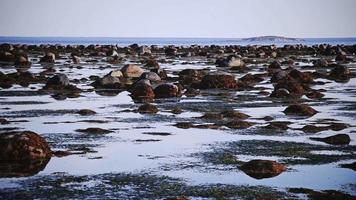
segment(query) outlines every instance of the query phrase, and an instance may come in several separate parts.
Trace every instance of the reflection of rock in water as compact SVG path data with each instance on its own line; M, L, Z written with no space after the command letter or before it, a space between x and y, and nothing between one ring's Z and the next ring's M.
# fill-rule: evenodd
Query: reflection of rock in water
M10 162L0 161L0 178L13 177L20 177L31 176L36 174L43 170L49 162L50 158L45 158L47 159L40 159L28 161L16 161L18 162L12 161Z
M287 169L284 165L283 165L274 161L264 160L252 160L242 165L240 168L243 171L248 175L253 178L258 179L269 178L277 176Z
M9 177L28 176L33 175L44 169L44 168L50 159L52 155L52 151L50 149L46 140L39 135L33 132L27 131L21 132L9 132L0 134L0 177Z
M97 90L95 91L96 93L97 94L101 96L116 96L122 91L116 90Z

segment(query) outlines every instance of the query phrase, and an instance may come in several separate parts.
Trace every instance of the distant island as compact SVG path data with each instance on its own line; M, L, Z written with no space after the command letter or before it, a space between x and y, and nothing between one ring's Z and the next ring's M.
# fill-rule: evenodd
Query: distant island
M279 36L261 36L257 37L253 37L241 39L244 41L255 42L280 42L297 41L303 41L303 39L295 38L291 38Z

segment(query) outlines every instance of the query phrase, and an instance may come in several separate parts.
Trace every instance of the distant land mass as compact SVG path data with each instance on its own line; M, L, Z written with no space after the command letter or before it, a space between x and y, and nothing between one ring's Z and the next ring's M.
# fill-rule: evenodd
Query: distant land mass
M260 37L255 37L245 38L241 40L252 42L280 42L297 41L304 41L303 39L297 38L291 38L280 36L258 36Z

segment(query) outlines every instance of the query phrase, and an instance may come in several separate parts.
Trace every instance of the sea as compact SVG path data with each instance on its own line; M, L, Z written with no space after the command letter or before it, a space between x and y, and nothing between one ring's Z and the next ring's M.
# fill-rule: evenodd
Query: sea
M140 38L118 37L16 37L0 36L0 43L27 44L51 44L74 45L85 45L94 44L109 45L127 46L132 44L145 45L156 45L160 46L171 45L181 45L185 46L192 45L219 45L223 46L230 45L239 45L243 46L250 45L269 45L273 44L277 46L282 46L290 44L302 44L310 46L319 44L342 45L356 45L356 37L352 38L304 38L293 41L278 41L263 40L253 41L245 40L241 38Z

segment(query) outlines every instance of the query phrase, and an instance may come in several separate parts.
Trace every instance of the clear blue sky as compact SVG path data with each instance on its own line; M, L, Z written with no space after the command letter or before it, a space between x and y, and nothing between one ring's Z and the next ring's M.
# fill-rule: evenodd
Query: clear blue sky
M0 36L78 36L91 37L96 36L103 37L218 37L235 38L268 35L278 35L292 37L356 37L356 0L0 0Z

